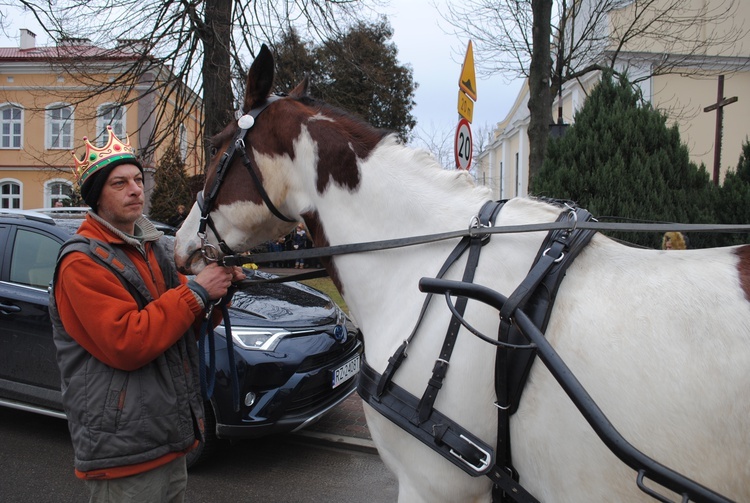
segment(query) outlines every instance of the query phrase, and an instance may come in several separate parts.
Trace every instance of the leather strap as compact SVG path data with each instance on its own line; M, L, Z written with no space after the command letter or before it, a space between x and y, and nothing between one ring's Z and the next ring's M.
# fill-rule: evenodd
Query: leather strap
M457 339L458 333L462 325L460 319L454 315L449 324L438 359L435 362L430 379L417 408L418 413L415 419L420 423L426 421L434 409L434 404L447 372L451 356ZM480 252L483 242L483 237L470 237L469 253L462 280L471 284L478 264ZM456 310L462 317L465 310L468 298L462 297L456 301Z
M434 294L427 294L424 301L414 328L410 334L396 351L389 359L388 365L383 374L378 385L378 397L383 391L387 383L391 381L393 375L400 366L407 354L407 349L409 344L416 334L421 324L427 309ZM468 249L470 242L469 238L463 238L454 248L451 253L442 266L437 275L438 278L442 278L455 261Z
M377 391L378 396L382 393L386 386L391 380L393 375L407 356L407 349L409 344L418 331L430 302L434 294L427 294L422 306L416 323L411 333L403 343L389 359L388 365L383 374L378 384ZM450 268L465 252L471 244L471 236L465 236L454 248L445 261L436 275L437 278L442 278ZM485 221L488 224L495 221L498 214L506 201L486 202L480 211L479 222Z
M453 315L449 324L439 356L434 365L431 376L418 406L418 413L416 419L420 423L426 421L434 409L434 403L447 373L450 359L457 339L458 333L462 325L459 316ZM462 280L469 283L473 282L474 275L477 267L482 246L489 241L489 236L476 235L469 238L469 254L465 267ZM489 227L504 203L500 202L488 202L483 205L478 215L477 219L480 227ZM457 299L455 307L457 314L462 317L465 310L468 299L464 297Z
M448 417L435 409L427 420L418 424L414 420L418 403L418 399L394 383L390 382L381 397L376 395L377 384L383 378L367 364L363 357L357 391L363 399L378 412L419 440L471 476L486 476L507 493L512 495L516 503L540 503L494 462L494 452L492 447L460 426Z
M512 318L517 309L531 308L532 318L535 324L543 333L546 329L556 293L564 276L564 272L581 250L587 245L594 233L590 230L559 230L548 233L527 276L511 295L500 310L500 324L498 334L499 341L512 344L519 344L527 340L514 324ZM508 346L499 345L497 349L495 369L495 384L498 412L498 436L497 445L498 465L504 466L515 480L519 480L519 475L513 466L510 433L510 416L517 410L523 388L535 357L535 351L528 349L512 349ZM577 221L586 221L592 217L587 211L579 208L560 214L557 223L572 218ZM510 495L496 485L493 489L493 502L511 502Z

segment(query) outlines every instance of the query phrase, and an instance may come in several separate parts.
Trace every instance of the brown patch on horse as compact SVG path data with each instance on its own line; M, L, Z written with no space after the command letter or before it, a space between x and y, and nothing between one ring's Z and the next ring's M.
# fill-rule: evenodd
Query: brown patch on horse
M750 245L744 245L735 250L735 254L740 258L737 266L738 270L741 288L743 289L746 300L750 301Z
M313 140L316 144L318 153L316 190L322 194L331 182L354 192L361 182L358 160L367 158L389 131L375 128L353 116L305 96L297 98L290 96L271 105L258 119L256 126L250 130L246 143L251 145L258 152L265 155L287 155L294 160L294 141L301 135L302 125L306 126ZM266 128L266 124L272 124L271 128Z
M358 160L367 158L387 133L385 130L379 130L353 116L344 113L340 111L309 100L309 104L317 109L317 113L325 117L320 119L313 117L307 123L311 136L318 146L318 157L316 190L321 194L325 191L329 184L333 182L352 191L357 189L361 180L361 176L358 165Z
M287 155L293 160L295 156L294 147L294 141L300 136L302 124L308 114L300 104L291 99L284 99L275 102L268 107L257 119L256 125L250 129L245 140L248 150L248 154L252 155L251 149L264 156Z
M315 248L321 248L330 246L318 214L315 210L301 214L311 237ZM328 273L335 286L342 295L345 293L339 277L338 272L330 257L321 257L321 262Z

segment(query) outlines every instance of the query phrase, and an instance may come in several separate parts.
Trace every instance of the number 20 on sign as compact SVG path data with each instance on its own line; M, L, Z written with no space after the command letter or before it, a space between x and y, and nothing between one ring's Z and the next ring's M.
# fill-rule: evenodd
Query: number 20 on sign
M463 117L459 122L457 127L454 145L456 166L460 169L468 170L471 164L473 149L473 144L470 126L470 123Z

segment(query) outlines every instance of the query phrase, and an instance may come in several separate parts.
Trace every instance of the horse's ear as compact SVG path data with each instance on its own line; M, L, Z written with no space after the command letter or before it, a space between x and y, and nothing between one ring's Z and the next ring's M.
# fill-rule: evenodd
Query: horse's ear
M267 98L273 83L274 73L274 62L272 54L267 46L263 44L257 56L248 71L243 109L246 113L252 109L258 104Z
M306 74L302 81L289 93L290 97L296 98L300 98L308 95L309 87L309 75Z

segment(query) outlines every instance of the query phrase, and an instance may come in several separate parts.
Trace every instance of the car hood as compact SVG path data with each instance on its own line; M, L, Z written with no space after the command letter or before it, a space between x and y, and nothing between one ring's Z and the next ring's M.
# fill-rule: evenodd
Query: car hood
M342 312L328 296L303 284L295 282L281 283L253 283L253 281L275 278L275 275L259 271L245 269L248 278L240 284L240 288L233 296L230 309L232 323L238 325L258 325L259 323L283 327L296 326L318 326L336 323Z

